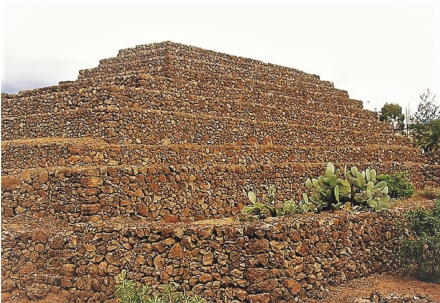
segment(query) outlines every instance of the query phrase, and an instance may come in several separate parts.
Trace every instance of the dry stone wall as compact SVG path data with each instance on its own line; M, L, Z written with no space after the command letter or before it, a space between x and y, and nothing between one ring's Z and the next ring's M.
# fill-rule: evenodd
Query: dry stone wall
M315 85L304 86L300 85L295 87L284 86L271 84L259 86L242 81L238 81L234 78L228 79L224 79L213 76L212 78L204 78L189 80L182 79L180 75L169 77L165 75L166 78L172 79L175 85L186 86L189 84L193 86L213 86L213 89L217 91L217 95L222 96L226 92L227 94L231 88L240 93L254 92L280 96L300 97L306 97L312 100L322 102L331 98L342 100L348 99L344 94L335 93L333 89L318 91ZM97 75L95 78L79 80L78 84L87 85L93 85L97 81L102 85L125 85L132 86L134 85L141 86L147 83L144 79L138 79L139 72L136 74L113 76ZM351 99L350 106L362 109L362 103ZM143 71L142 75L147 75L154 78L162 78L162 76L153 76L147 71ZM219 86L224 88L219 90ZM329 106L324 104L321 106ZM193 74L196 76L197 72ZM195 92L200 92L200 90Z
M243 192L270 184L276 184L281 200L300 195L306 177L316 176L326 162L375 168L384 173L405 170L411 171L414 183L419 185L428 174L421 170L423 159L418 151L408 147L409 141L405 137L394 136L390 125L378 122L376 114L362 109L362 103L348 98L346 92L338 90L329 82L321 81L318 76L287 68L167 42L121 51L116 58L101 61L98 68L80 72L79 80L56 86L21 92L17 95L3 95L2 120L2 176L24 185L17 192L1 191L4 199L2 208L8 216L14 216L29 208L48 213L68 214L73 209L75 222L122 214L139 214L138 208L152 207L165 201L169 203L162 212L140 215L157 221L175 213L172 209L177 200L183 204L176 209L185 210L182 220L191 220L195 218L236 214L245 200ZM190 185L170 167L180 167L202 183L219 190L206 193L196 186ZM93 191L80 181L89 175L102 181ZM28 174L49 176L41 185ZM138 174L123 176L132 170L142 171L140 180L130 180ZM156 195L157 178L161 178L161 193ZM207 196L206 201L197 203L198 195ZM176 189L183 190L184 196L176 198ZM91 197L85 191L93 192ZM157 170L163 173L150 173Z
M46 114L50 112L56 112L79 109L84 107L93 108L111 105L123 107L146 108L156 110L178 111L188 113L201 113L213 115L228 115L236 118L247 117L264 121L283 122L289 121L294 122L300 119L300 123L309 122L311 126L319 123L319 125L346 128L361 129L367 131L391 131L390 125L376 122L376 116L367 116L365 111L342 104L334 106L323 112L320 104L307 99L275 98L273 96L257 94L248 94L232 99L226 99L171 92L167 91L150 90L143 88L120 88L116 86L107 87L90 88L44 95L19 98L3 99L3 115L12 117L29 115L29 113L36 114ZM288 105L294 101L295 106ZM310 115L314 118L306 120Z
M64 225L54 226L27 227L26 221L17 221L24 229L2 232L2 292L8 292L18 298L26 296L40 298L52 292L70 296L75 302L105 302L112 298L116 276L125 270L129 279L150 284L156 290L158 285L174 282L183 290L188 290L204 296L211 302L299 302L305 297L324 298L327 285L338 285L347 280L396 268L395 255L398 244L395 220L400 217L402 211L394 210L382 214L368 213L352 215L341 213L295 216L249 224L230 223L204 224L154 224L126 222L76 224L67 230Z
M263 140L269 140L275 145L307 144L325 146L356 146L383 142L388 145L404 143L407 139L381 132L365 132L358 130L334 128L317 125L316 126L299 123L262 121L251 119L235 118L227 116L221 117L213 115L194 113L182 113L159 110L139 109L110 105L91 110L82 109L46 114L29 115L20 119L13 118L6 118L2 119L3 139L8 140L48 137L65 137L69 138L86 137L108 138L109 142L124 142L127 138L134 142L145 144L161 144L166 137L174 144L184 143L209 144L219 145L236 143L241 144L263 144Z
M425 164L421 166L421 170L424 176L427 181L426 186L436 187L440 187L440 152L438 151L437 151L432 154L425 154L426 164Z
M317 173L310 171L328 161L381 168L388 172L404 169L412 172L414 183L419 184L422 174L420 168L423 161L417 151L406 147L409 143L407 139L393 135L390 125L377 122L376 114L362 109L362 103L349 99L345 92L338 90L329 82L320 81L319 77L296 70L167 42L121 51L117 58L102 60L98 68L80 72L79 80L51 87L22 92L17 95L4 95L2 114L2 173L21 180L26 173L19 171L26 169L44 169L48 175L66 168L81 172L118 167L121 171L144 165L146 170L177 165L196 171L201 166L205 174L208 166L211 176L201 176L202 180L225 182L222 176L225 166L232 165L241 171L248 171L249 165L259 168L269 166L273 174L265 174L264 178L247 175L243 177L253 183L293 184L288 188L301 189L306 178ZM73 205L74 196L62 200L56 194L58 181L54 178L54 184L45 184L49 190L46 199ZM224 193L216 195L215 199L227 198L241 201L243 186L237 185L235 195ZM176 185L172 183L161 198L170 199ZM291 167L307 167L298 179ZM118 195L128 195L118 181ZM228 174L228 178L241 185L240 178ZM87 139L96 148L80 143ZM81 183L69 184L80 191ZM216 214L214 206L206 215ZM199 216L196 211L187 217ZM74 144L61 143L63 139ZM82 144L82 153L76 148Z
M133 144L123 145L109 144L102 140L94 140L90 138L74 139L65 138L47 142L31 141L26 144L14 144L15 140L3 145L2 152L2 162L3 172L10 172L24 169L58 167L92 166L101 165L105 166L126 165L154 165L161 164L180 165L185 164L202 165L206 164L213 165L223 164L228 165L251 165L281 163L302 163L305 159L312 163L323 163L323 168L330 154L323 146L299 146L241 145L219 145L208 147L201 145L178 144L172 145L145 145ZM384 162L396 162L403 158L409 161L417 161L419 154L417 150L407 147L368 145L366 151L358 147L334 147L331 153L334 163L356 163L360 157L371 163Z
M12 217L28 213L38 214L38 217L56 216L72 222L100 221L120 216L141 218L153 221L191 221L209 218L218 218L231 217L238 214L243 205L248 203L245 193L254 189L263 200L266 191L264 186L271 183L277 187L277 201L285 201L291 198L299 199L301 193L305 191L303 184L296 180L305 180L309 177L315 177L325 164L309 164L290 163L282 164L232 165L228 164L174 165L165 164L157 165L125 166L94 166L83 168L73 167L25 170L2 177L2 217ZM374 166L380 171L407 171L417 165L413 164L383 163ZM416 184L423 181L423 175L420 170L411 172Z
M222 66L204 61L196 60L185 60L188 58L178 58L170 56L166 68L158 68L154 65L163 63L163 58L157 58L157 60L148 59L140 61L136 60L99 68L88 75L80 74L80 79L103 78L114 76L114 69L118 70L118 74L128 76L134 74L146 73L158 76L165 76L171 78L188 81L226 81L232 86L237 86L256 91L263 91L268 93L272 91L276 93L296 93L299 91L313 91L314 96L323 94L327 97L332 96L348 97L346 92L335 89L331 83L327 81L323 81L315 82L309 78L297 79L282 77L277 78L270 74L270 78L260 72L247 71L235 66Z
M275 105L279 102L281 106L293 109L297 106L305 103L310 107L319 111L326 110L337 113L341 111L344 111L338 114L344 114L348 111L355 112L361 112L360 116L366 115L370 115L376 119L378 115L372 116L370 112L362 110L362 103L360 102L341 97L334 97L325 93L317 93L313 90L307 91L297 87L295 88L295 92L289 93L284 93L281 89L275 93L268 91L257 91L252 88L244 88L243 84L231 82L216 78L209 81L204 80L192 81L180 81L176 79L158 76L143 73L126 76L118 76L95 78L68 83L57 86L29 91L21 92L17 95L5 95L6 99L11 101L6 104L20 104L25 107L22 113L29 114L24 111L28 105L27 98L41 98L45 94L51 94L46 97L53 103L57 102L57 93L70 93L75 90L82 97L90 97L90 90L93 92L101 87L109 87L109 90L123 90L127 87L144 87L163 92L176 93L178 98L181 94L200 96L211 98L221 98L229 101L242 99L259 101L261 99L270 99L271 105ZM326 102L322 102L318 99L326 95ZM117 86L117 88L110 88L110 86ZM87 107L87 102L82 106ZM92 101L95 99L90 99L86 101ZM89 90L89 94L85 93ZM93 89L86 89L89 87Z
M100 67L93 70L97 71L102 67L114 66L116 64L124 62L130 62L142 59L146 57L165 56L172 58L180 58L175 60L185 61L185 66L191 67L192 62L206 62L211 65L226 66L230 69L239 70L246 70L250 73L253 73L265 81L270 82L279 82L273 80L278 79L283 82L287 79L297 79L308 83L323 84L319 76L310 74L291 68L281 66L247 58L234 56L226 54L204 50L200 48L170 42L166 42L159 45L142 45L132 48L121 50L116 58L105 59L100 61ZM172 65L170 61L167 68ZM249 78L246 75L242 78ZM346 92L346 98L349 94Z
M2 94L2 291L8 295L38 299L50 292L62 292L78 302L104 302L112 297L116 275L125 269L131 279L151 283L154 287L172 280L180 287L203 295L214 302L292 302L307 295L317 298L324 294L326 285L393 268L396 245L396 228L393 219L401 217L401 209L380 214L332 214L297 216L252 224L240 224L224 218L236 216L247 202L246 192L253 190L264 200L267 185L276 185L278 202L297 197L303 192L305 179L321 174L329 160L340 167L355 165L360 169L374 168L380 173L410 171L414 185L435 184L438 180L438 164L429 162L406 138L394 135L391 126L377 121L377 114L363 109L361 101L350 99L346 91L336 89L332 83L298 70L168 42L119 51L118 57L102 60L97 68L81 71L78 80L63 82L59 85L11 94ZM206 219L224 219L211 224L193 222Z

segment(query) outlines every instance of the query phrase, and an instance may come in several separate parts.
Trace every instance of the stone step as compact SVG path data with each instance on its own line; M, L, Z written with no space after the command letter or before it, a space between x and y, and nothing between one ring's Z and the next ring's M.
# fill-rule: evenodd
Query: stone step
M161 164L182 165L190 163L194 165L216 165L220 164L229 165L251 165L281 163L296 163L305 162L322 163L326 162L343 163L360 161L373 162L388 162L403 159L414 162L420 160L420 150L404 146L389 146L375 145L336 147L330 151L324 146L305 146L225 145L212 146L192 144L160 145L150 145L132 144L124 145L108 144L102 139L84 138L78 139L56 138L42 138L33 140L2 141L2 174L23 169L39 168L108 165L112 166L123 165L157 165Z
M106 80L110 81L101 84L110 86L121 85L126 88L123 84L135 85L149 90L166 91L171 94L184 95L195 95L200 94L199 90L203 90L205 95L199 98L207 98L232 100L241 99L260 102L267 99L266 103L276 106L286 107L286 104L290 104L308 108L320 112L325 112L345 115L349 115L354 113L360 118L377 120L377 114L373 112L364 110L350 100L348 102L343 98L334 98L328 99L325 103L302 96L293 98L292 97L272 94L262 94L254 92L245 92L241 90L230 89L226 91L219 92L218 86L214 85L207 86L198 82L188 83L184 85L175 82L167 78L159 78L142 75L139 76L133 75L129 77L117 77ZM87 89L81 87L91 85L96 85L96 83L79 83L75 82L46 88L44 90L38 89L34 92L15 95L9 95L3 107L2 113L6 115L15 109L16 110L26 105L29 98L33 100L30 104L35 108L38 101L41 97L39 93L44 96L43 102L47 99L56 99L56 94L68 93L71 97L75 92L81 97L78 106L86 106L91 101L85 97L92 97L92 95L96 95L95 91L101 87L91 87ZM67 99L69 106L68 108L76 108L75 104L69 104L70 100ZM49 100L55 105L57 100ZM23 114L26 115L29 111L23 110ZM57 106L53 110L59 110Z
M322 174L325 169L325 163L278 163L270 165L153 165L131 166L101 166L81 168L69 168L65 167L46 169L32 169L2 176L2 217L8 218L27 213L54 215L72 222L70 223L106 220L116 217L133 216L153 221L165 221L171 216L181 221L191 221L208 218L223 218L237 215L243 206L249 203L245 194L251 190L255 191L260 199L265 199L266 185L273 185L277 188L276 197L279 202L293 198L298 200L305 189L303 184L307 178ZM390 173L409 170L416 185L424 178L420 170L421 162L356 162L354 163L334 163L339 167L345 164L354 165L361 169L374 168L380 173Z
M198 91L192 86L182 87L166 78L153 78L146 80L139 80L143 85L136 88L119 87L115 86L79 88L82 86L73 86L68 89L53 87L54 91L48 91L44 94L31 96L10 95L2 100L2 117L26 115L30 113L40 113L81 108L90 108L103 102L102 98L109 98L116 104L133 102L126 99L123 94L128 94L142 103L149 102L148 100L142 101L142 92L146 94L145 98L151 97L155 99L162 98L169 100L180 100L189 102L199 110L201 106L211 100L218 107L229 109L232 104L242 104L247 103L254 106L278 108L280 112L285 111L293 115L298 111L307 110L319 114L325 113L329 115L355 117L377 123L377 113L361 109L344 104L343 100L336 98L325 104L302 97L295 98L251 92L243 95L240 91L230 90L225 97L217 96L214 92L204 96L194 95ZM124 100L117 100L121 96ZM227 104L219 104L222 102Z
M307 100L309 102L324 103L323 106L333 105L338 106L343 106L352 109L362 109L362 102L356 100L348 99L342 96L329 94L325 95L320 94L298 89L293 92L275 91L267 91L257 90L251 87L245 89L239 86L235 87L234 83L219 79L214 79L211 81L204 80L190 81L181 81L178 79L174 79L163 77L158 77L145 74L136 74L136 75L112 77L97 79L93 82L84 80L83 86L91 85L92 86L97 83L101 86L141 86L156 90L167 91L173 91L177 93L181 93L192 94L207 97L220 98L240 98L249 94L256 94L272 96L275 98L290 98L293 102L297 99ZM332 101L336 100L338 104Z
M163 76L167 76L165 71L168 71L168 66L169 58L165 56L161 55L162 56L146 57L132 61L115 61L111 64L101 64L105 60L100 60L100 64L96 67L90 68L91 69L80 70L77 80L88 80L96 78L107 77L122 76L131 74L142 73L149 73L153 75Z
M222 88L235 88L274 94L279 94L291 96L299 96L306 95L322 101L331 96L348 98L348 92L335 89L330 82L310 83L301 80L277 79L272 79L272 81L258 81L251 78L242 78L247 75L236 74L217 66L212 66L210 71L202 66L198 67L193 63L184 67L176 67L170 64L166 68L142 66L141 64L133 63L117 67L114 71L113 69L101 71L97 69L88 77L79 78L79 82L88 80L96 83L106 78L118 76L128 76L131 74L147 74L172 78L178 82L187 81L201 81L207 83L212 83L221 84Z
M292 68L281 66L275 64L267 63L257 60L229 55L194 47L189 47L185 45L181 45L175 44L171 46L163 44L157 48L153 49L148 45L139 46L135 48L120 50L118 56L100 60L98 67L93 68L80 71L80 77L84 77L88 74L92 74L101 68L104 69L113 67L122 64L134 62L144 62L158 57L167 58L169 63L173 60L186 61L189 63L196 62L203 62L210 65L222 66L226 69L231 69L242 70L251 73L258 71L261 75L258 77L263 77L267 76L266 81L270 81L276 78L296 78L311 81L316 84L322 82L319 76L311 74Z
M302 90L307 89L316 92L327 93L337 91L340 95L348 98L348 92L335 89L332 83L328 81L317 81L312 78L290 78L286 75L276 76L258 71L243 69L236 66L216 64L196 59L189 59L184 57L169 56L165 57L147 57L140 59L123 61L116 61L112 64L101 64L97 67L89 70L85 70L80 72L78 80L127 75L135 73L148 73L152 75L183 79L189 81L193 81L198 79L213 80L223 79L228 80L234 80L235 84L251 85L252 89L265 88L275 85L275 91L277 87L293 87Z
M344 108L347 110L362 109L362 102L357 100L349 99L344 96L330 92L324 94L302 89L295 89L292 93L291 88L282 87L282 90L290 90L290 92L280 91L275 90L267 92L262 91L250 86L246 90L239 86L235 80L226 81L217 79L207 80L191 81L187 82L160 76L153 76L146 74L133 74L121 76L96 78L60 83L60 85L27 91L21 91L16 95L19 97L38 97L42 94L67 91L74 89L80 90L90 87L115 86L148 86L149 89L167 91L171 90L177 93L182 93L198 95L202 95L206 97L240 98L244 95L249 95L261 94L275 97L276 98L293 98L292 100L302 99L310 102L323 103L323 106L332 108L329 104ZM9 95L8 98L14 98L15 95Z
M159 291L164 283L170 282L178 288L204 297L210 302L278 302L323 301L322 284L340 284L353 279L395 270L398 265L395 255L399 242L399 230L395 223L406 209L395 209L385 213L326 214L288 217L277 220L266 220L253 223L241 223L221 220L179 224L126 220L115 218L104 222L72 224L66 232L58 234L58 226L51 221L42 226L39 220L9 220L6 226L6 236L2 228L3 286L9 292L2 295L2 299L8 301L7 296L26 297L30 289L37 289L40 299L41 290L56 292L55 298L60 297L66 302L114 302L115 275L125 271L128 279L138 283L151 285L151 291ZM50 279L38 281L38 277L48 274L47 264L53 265L59 271L55 281ZM50 302L54 296L48 296L45 301ZM18 286L11 295L11 286ZM391 299L395 302L404 300Z
M8 140L49 137L60 137L73 138L84 137L107 138L109 143L120 143L125 142L157 145L166 144L211 144L215 145L234 144L264 144L297 146L306 144L333 147L372 144L395 145L402 145L409 144L409 139L385 132L377 133L360 130L341 129L303 124L257 121L253 119L241 119L202 114L193 114L178 112L121 107L110 105L91 110L82 109L74 110L68 110L56 113L29 115L25 117L10 117L2 119L2 140Z
M257 71L270 77L295 78L304 78L315 83L321 83L320 76L306 73L297 69L264 62L258 60L221 53L200 48L171 42L165 42L159 43L154 46L146 45L141 45L131 48L120 50L118 56L114 58L104 59L99 62L104 66L111 65L118 61L125 61L138 60L145 57L158 56L170 56L187 58L189 60L196 60L209 62L211 64L231 66L252 71Z
M80 90L53 93L42 95L38 97L28 97L8 99L3 100L2 109L3 117L19 117L29 113L40 114L83 108L95 108L105 104L109 105L135 107L147 109L175 111L191 113L195 112L203 114L228 116L235 118L245 117L252 118L262 121L304 123L329 127L339 127L349 129L360 129L377 132L385 130L391 131L392 125L381 123L377 120L377 115L372 120L368 111L355 109L334 113L322 110L319 103L308 102L304 100L296 100L294 108L285 105L283 100L274 99L267 96L245 96L240 99L233 99L207 98L202 96L188 95L166 91L156 91L145 88L120 88L112 86L108 87L91 88ZM344 107L338 107L343 111ZM307 117L314 117L308 120Z

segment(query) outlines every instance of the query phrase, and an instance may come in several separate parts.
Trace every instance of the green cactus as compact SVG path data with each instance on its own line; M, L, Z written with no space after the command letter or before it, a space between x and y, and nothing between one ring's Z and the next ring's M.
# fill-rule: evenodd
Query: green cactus
M275 186L270 186L267 193L268 201L265 203L259 202L254 192L248 192L248 197L251 204L243 208L242 213L246 216L239 219L242 220L253 221L266 218L269 216L274 217L295 214L302 214L308 212L317 212L329 209L342 209L346 210L350 209L362 209L368 207L374 209L377 213L390 207L387 182L383 181L378 182L375 169L367 169L364 171L359 171L354 165L349 171L345 165L343 173L331 163L327 163L326 174L315 179L306 179L305 186L308 192L303 194L303 199L298 202L291 200L286 201L280 209L276 209L275 192Z
M241 221L254 221L267 218L270 214L271 217L278 217L287 215L298 214L302 214L309 211L313 211L317 208L313 203L309 201L307 195L304 194L304 201L297 202L293 200L286 201L280 209L277 209L275 205L275 191L276 191L274 186L270 186L267 195L268 199L268 203L262 203L257 201L257 197L253 191L248 192L248 197L251 204L243 208L241 212L246 216L240 218Z
M362 208L369 207L373 209L378 212L385 209L389 208L390 206L389 202L390 198L388 195L388 187L386 182L384 181L377 182L376 176L377 176L376 172L373 168L372 170L367 169L359 173L356 167L353 167L347 174L347 179L351 186L351 201L355 203L357 208Z
M301 211L299 208L297 203L293 200L289 200L284 203L284 205L280 208L282 209L277 210L276 213L277 216L283 216L288 215L301 213Z
M348 172L346 166L342 175L340 170L335 168L332 163L328 163L324 176L321 176L317 179L307 179L305 185L308 192L307 201L304 197L304 204L310 200L314 205L315 209L308 207L312 210L319 211L331 208L335 209L339 209L343 208L345 203L349 202L356 209L368 207L372 208L376 211L380 211L389 208L389 203L388 188L386 182L382 181L377 183L376 177L377 175L375 170L367 169L361 172L354 165Z
M277 217L277 210L274 205L275 205L275 192L276 190L274 186L270 186L268 190L268 203L262 203L257 201L257 197L253 191L248 192L248 197L251 203L251 205L244 207L241 212L247 216L244 220L251 221L255 221L259 219L264 219L268 217L268 214L273 217Z
M335 168L332 163L328 163L325 176L321 176L317 179L312 179L308 178L305 185L309 195L306 195L311 202L315 205L316 211L319 211L327 209L331 207L335 209L340 209L344 202L348 201L349 198L350 188L348 181L340 178L341 174L340 170ZM305 198L303 202L308 202Z

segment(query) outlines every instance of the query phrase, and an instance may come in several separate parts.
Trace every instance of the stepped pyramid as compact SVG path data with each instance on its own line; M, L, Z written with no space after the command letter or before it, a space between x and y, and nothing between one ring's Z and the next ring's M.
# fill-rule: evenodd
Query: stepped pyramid
M424 162L419 150L412 148L407 138L394 135L391 125L379 122L376 113L363 109L362 102L350 99L347 92L336 88L332 83L298 70L170 42L165 42L121 50L117 57L101 60L98 67L81 71L77 80L62 82L58 85L11 94L2 94L2 218L31 213L35 216L57 216L73 222L96 222L117 216L128 216L160 221L188 221L234 216L247 203L246 192L252 190L264 197L264 185L276 185L278 200L300 197L306 178L320 175L328 162L374 168L381 173L411 171L413 182L418 184L424 180L420 167Z

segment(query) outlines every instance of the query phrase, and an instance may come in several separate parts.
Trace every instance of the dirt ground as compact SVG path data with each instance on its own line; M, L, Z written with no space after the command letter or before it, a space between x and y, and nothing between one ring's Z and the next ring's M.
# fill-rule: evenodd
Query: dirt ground
M302 302L313 303L323 302L330 303L357 302L368 302L363 300L369 298L373 291L378 291L385 297L389 298L393 296L395 297L406 298L414 300L414 297L420 298L424 298L431 302L440 303L440 284L428 283L420 281L409 275L404 272L395 272L385 273L381 275L372 275L366 278L361 278L350 281L340 286L332 286L328 288L329 292L323 301L305 300ZM50 294L44 299L36 301L30 301L21 299L13 300L7 297L2 294L2 298L1 302L6 303L20 302L25 303L36 303L69 302L66 297L56 294Z
M330 303L355 302L362 302L362 299L365 299L369 298L373 291L377 291L387 298L395 297L406 298L414 300L414 297L420 298L425 298L433 302L440 303L440 284L430 283L420 281L403 271L398 271L394 272L390 272L379 275L372 275L368 277L355 279L340 286L333 286L329 287L329 292L324 301ZM323 302L323 301L315 301L311 300L310 303Z

